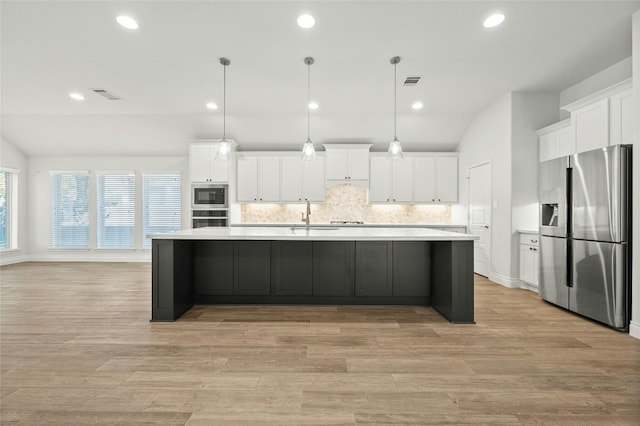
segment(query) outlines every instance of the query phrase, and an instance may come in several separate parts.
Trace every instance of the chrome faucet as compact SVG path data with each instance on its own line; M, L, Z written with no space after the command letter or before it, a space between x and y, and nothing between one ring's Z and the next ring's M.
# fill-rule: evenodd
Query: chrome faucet
M302 221L305 222L306 230L309 230L310 224L310 220L309 215L310 217L311 211L310 203L307 199L306 204L306 218L304 213L302 213Z

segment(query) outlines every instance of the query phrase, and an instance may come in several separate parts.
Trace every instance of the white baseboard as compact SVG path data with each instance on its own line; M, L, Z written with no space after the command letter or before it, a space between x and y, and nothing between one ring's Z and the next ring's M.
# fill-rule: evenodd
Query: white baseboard
M629 332L630 336L631 336L637 339L640 339L640 322L635 321L631 321L630 323Z
M88 255L87 254L81 255L70 253L54 253L56 254L34 255L30 256L28 260L36 262L151 262L151 253L131 253L95 254L95 253Z
M19 263L25 262L29 260L29 256L25 255L4 255L0 257L0 266L2 266Z
M520 288L520 280L516 278L513 278L498 274L494 273L490 273L488 279L509 288Z
M530 284L526 282L522 281L520 281L520 288L528 290L533 292L537 294L539 293L539 289L538 286Z

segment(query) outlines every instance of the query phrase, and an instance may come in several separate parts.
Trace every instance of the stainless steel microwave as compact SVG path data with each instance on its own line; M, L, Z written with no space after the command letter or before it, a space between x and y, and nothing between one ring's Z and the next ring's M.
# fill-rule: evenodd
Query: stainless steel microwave
M228 208L228 185L218 184L192 184L191 190L192 198L192 209L201 209L224 208Z

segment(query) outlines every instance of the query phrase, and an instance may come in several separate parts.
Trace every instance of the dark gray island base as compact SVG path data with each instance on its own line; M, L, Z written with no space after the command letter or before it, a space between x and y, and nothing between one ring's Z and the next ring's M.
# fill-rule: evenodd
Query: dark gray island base
M303 304L370 305L408 305L431 306L452 323L474 323L473 240L431 241L332 241L250 240L246 239L230 240L176 239L153 239L152 254L152 321L174 321L196 304Z

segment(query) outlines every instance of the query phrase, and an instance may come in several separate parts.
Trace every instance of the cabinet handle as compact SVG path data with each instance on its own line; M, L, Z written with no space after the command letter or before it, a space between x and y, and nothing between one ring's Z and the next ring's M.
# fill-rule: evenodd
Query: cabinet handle
M533 248L533 251L537 251L538 249L537 248Z
M537 243L539 241L537 240L531 239L532 244L533 243Z
M390 200L388 197L386 201L389 202Z
M432 199L432 202L435 202L435 199Z
M393 199L394 202L396 202L396 199Z

